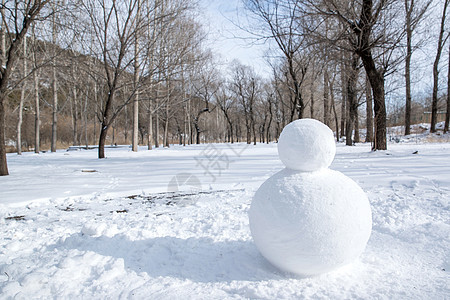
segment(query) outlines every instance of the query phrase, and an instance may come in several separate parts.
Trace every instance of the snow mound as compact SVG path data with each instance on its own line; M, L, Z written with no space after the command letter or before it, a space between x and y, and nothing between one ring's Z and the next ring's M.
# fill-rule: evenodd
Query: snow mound
M278 144L278 152L281 160L287 168L300 171L315 171L320 169L329 167L333 161L336 151L336 147L333 133L329 127L319 121L312 119L302 119L289 123L283 130L280 136Z
M265 258L274 265L285 271L294 273L304 276L310 276L328 272L351 262L357 258L363 251L370 236L372 225L371 209L366 195L362 189L351 179L339 172L327 169L315 172L298 172L288 169L284 169L267 180L257 191L253 199L249 213L250 228L255 244Z

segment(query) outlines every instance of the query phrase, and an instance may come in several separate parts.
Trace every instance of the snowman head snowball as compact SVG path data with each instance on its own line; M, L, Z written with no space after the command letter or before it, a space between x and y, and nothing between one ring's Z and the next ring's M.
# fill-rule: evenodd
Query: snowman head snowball
M310 172L329 167L333 161L336 151L333 133L329 127L319 121L312 119L301 119L290 123L283 129L278 142L278 148L279 158L287 168L300 171L305 171Z
M279 139L278 147L279 157L286 167L265 181L255 194L249 212L249 221L252 237L259 251L272 264L282 270L304 276L314 276L334 270L355 260L364 250L371 233L372 223L370 204L364 191L351 179L339 172L328 169L334 158L336 148L332 131L325 125L317 120L301 119L288 124L283 130Z

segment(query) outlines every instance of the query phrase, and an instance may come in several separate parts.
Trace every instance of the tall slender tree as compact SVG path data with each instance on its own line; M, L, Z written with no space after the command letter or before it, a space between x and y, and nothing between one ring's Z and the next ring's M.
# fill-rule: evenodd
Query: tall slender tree
M373 141L373 104L372 93L370 85L370 82L366 76L365 88L366 104L366 137L365 142L369 142L372 143Z
M411 93L411 61L413 53L416 48L412 42L413 34L423 17L428 8L432 2L431 0L425 2L422 6L414 0L404 0L406 36L406 45L405 68L405 100L406 98L405 106L405 135L410 135L411 117L411 102L412 98Z
M349 50L357 54L361 60L371 85L374 104L374 114L375 136L373 146L373 150L387 150L386 129L387 121L385 95L385 77L389 64L389 59L394 58L390 54L398 45L402 36L403 29L392 28L388 27L385 23L386 18L394 15L392 12L396 4L396 0L385 0L381 1L367 0L357 1L355 0L342 2L337 0L323 0L323 5L318 5L313 1L313 6L316 11L325 18L332 17L338 19L345 31L336 31L337 33L333 38L327 40L334 42L340 40L344 37L348 40L350 46Z
M441 57L443 48L446 41L449 35L445 33L445 22L447 18L447 9L450 3L450 0L444 0L443 8L442 13L440 24L440 28L437 46L436 54L433 66L433 81L432 102L431 121L430 132L436 132L436 127L438 111L438 99L439 77L439 64Z
M0 177L9 174L7 165L5 131L5 106L9 92L8 85L12 72L15 67L20 47L24 38L31 25L39 15L41 11L49 2L49 0L28 0L24 1L15 1L7 2L1 6L5 8L1 16L3 29L6 33L7 44L4 49L4 54L5 60L0 69Z
M285 59L287 70L289 90L293 95L291 102L290 122L297 118L303 118L305 107L304 99L302 93L302 85L304 81L309 62L308 55L302 55L306 47L306 35L303 34L303 15L301 12L301 6L302 2L297 0L272 0L268 1L258 0L245 0L248 11L255 15L262 24L263 31L252 31L260 38L274 40Z
M33 42L33 62L35 70L37 71L33 72L34 88L35 122L35 153L40 153L40 127L41 123L40 112L40 79L38 67L38 57L37 59L38 43L37 38L35 32L35 25L33 24L32 32Z
M17 135L17 154L20 155L22 154L22 130L23 116L23 112L24 104L26 96L26 88L27 88L25 80L22 83L20 100L19 105L18 112ZM28 38L24 37L23 44L23 63L22 76L24 77L26 76L28 71L27 60L27 39Z
M52 106L52 127L51 148L51 152L56 152L57 145L57 126L58 104L58 88L56 64L56 55L57 33L57 11L58 1L54 1L52 4L52 64L52 99L53 97Z
M448 132L449 131L450 113L450 42L449 44L449 59L448 70L447 77L448 75L447 88L447 96L446 111L444 127L444 133Z
M134 87L136 90L133 101L133 119L132 142L132 151L136 152L138 151L139 131L139 81L140 73L139 52L140 54L139 47L140 31L137 27L134 39ZM138 0L137 4L136 21L135 26L138 27L140 26L141 10L141 0Z

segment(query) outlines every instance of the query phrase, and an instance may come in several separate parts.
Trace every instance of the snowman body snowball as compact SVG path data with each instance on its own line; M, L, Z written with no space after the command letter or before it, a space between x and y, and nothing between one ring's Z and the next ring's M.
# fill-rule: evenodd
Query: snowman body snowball
M255 194L249 212L249 221L252 237L261 254L271 263L282 270L304 276L318 275L338 268L353 261L363 252L371 233L372 223L370 204L365 193L353 180L339 172L328 169L334 157L336 148L332 131L321 122L311 119L301 119L288 124L283 130L279 139L278 148L279 156L286 168L277 173L264 182Z

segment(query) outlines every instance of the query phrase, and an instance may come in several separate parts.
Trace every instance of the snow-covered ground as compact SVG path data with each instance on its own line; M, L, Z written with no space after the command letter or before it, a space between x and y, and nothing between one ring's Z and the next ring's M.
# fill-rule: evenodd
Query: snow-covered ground
M276 144L251 146L236 144L195 145L147 151L143 148L136 154L128 148L107 149L107 159L96 160L96 150L86 150L39 154L7 155L11 176L0 177L0 298L28 299L32 298L89 299L121 298L146 299L450 299L450 143L423 144L414 142L389 144L389 151L370 152L370 145L362 144L352 147L338 145L336 158L331 167L354 179L368 193L373 215L373 230L365 252L356 262L339 270L318 277L302 278L280 272L263 259L251 240L247 213L253 194L262 182L283 167L277 156Z

